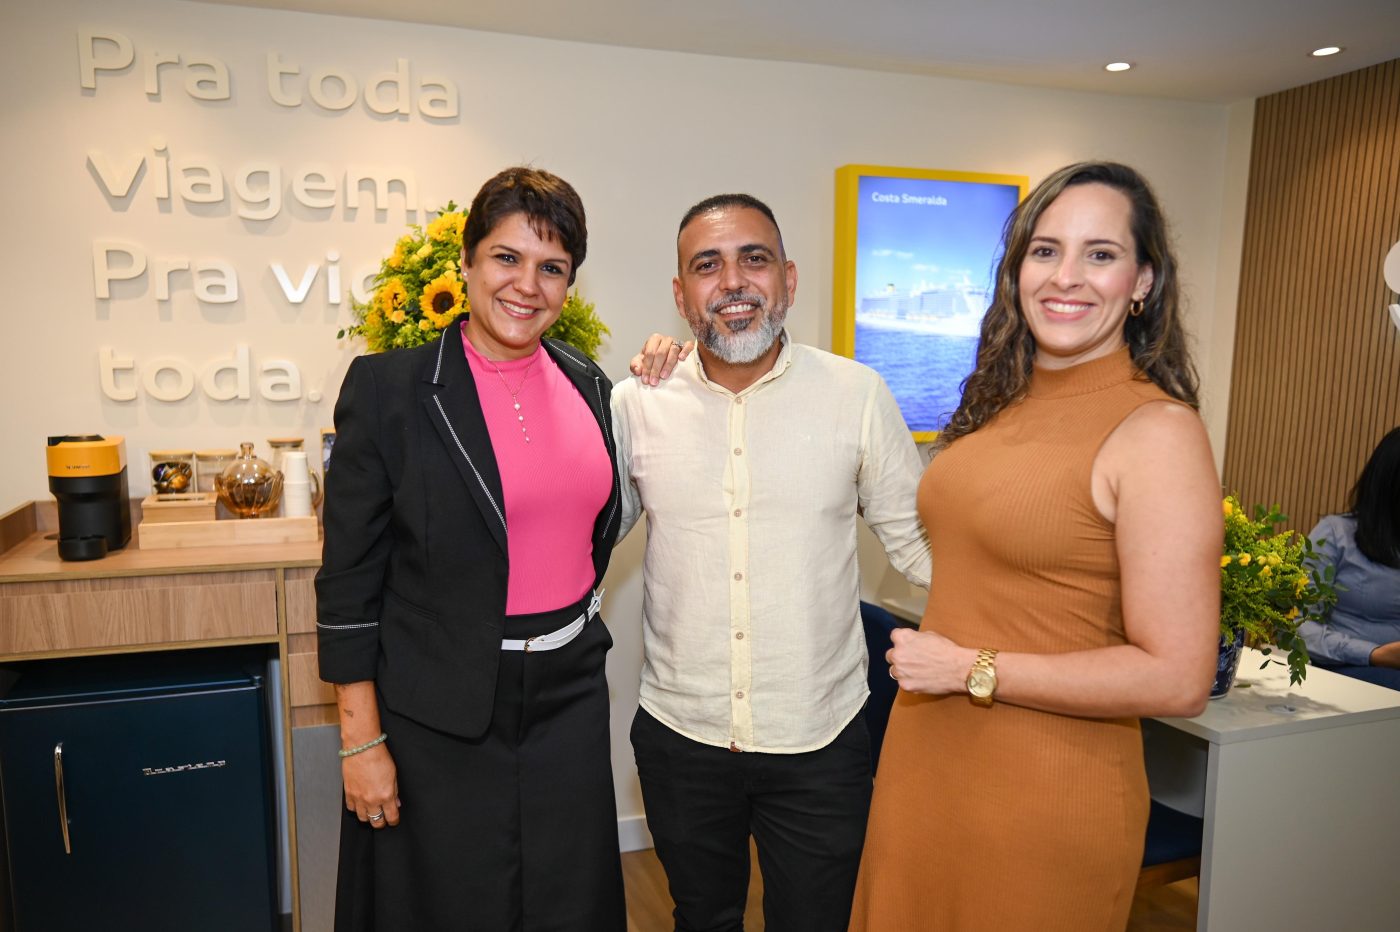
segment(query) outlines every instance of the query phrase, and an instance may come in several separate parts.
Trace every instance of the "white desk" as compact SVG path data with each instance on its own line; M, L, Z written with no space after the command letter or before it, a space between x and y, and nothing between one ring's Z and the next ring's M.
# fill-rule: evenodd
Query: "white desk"
M1193 719L1163 718L1143 721L1146 764L1154 799L1205 818L1197 927L1200 932L1312 932L1316 930L1387 932L1400 928L1400 693L1312 667L1301 687L1289 687L1287 669L1273 664L1261 671L1262 654L1246 649L1235 689ZM878 602L899 617L917 620L923 608L917 596L881 598Z

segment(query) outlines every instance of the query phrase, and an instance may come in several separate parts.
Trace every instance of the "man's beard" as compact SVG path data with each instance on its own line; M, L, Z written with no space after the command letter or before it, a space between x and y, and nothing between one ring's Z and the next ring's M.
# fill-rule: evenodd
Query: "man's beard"
M707 350L726 363L740 365L751 363L763 356L771 347L782 331L787 309L786 301L779 301L770 311L763 297L755 294L740 293L721 296L711 301L704 315L691 322L696 338ZM737 302L754 304L755 308L753 317L745 323L743 329L733 331L718 313L720 306Z

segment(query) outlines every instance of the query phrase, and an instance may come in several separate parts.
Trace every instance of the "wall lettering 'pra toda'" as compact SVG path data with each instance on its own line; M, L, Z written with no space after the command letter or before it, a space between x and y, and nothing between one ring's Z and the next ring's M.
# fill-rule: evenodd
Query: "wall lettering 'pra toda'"
M353 221L361 210L379 217L400 210L405 222L424 221L432 215L422 202L417 178L409 168L315 162L288 166L270 158L253 158L230 166L206 155L173 151L164 135L153 135L137 150L106 142L86 150L86 171L113 213L125 211L137 198L151 198L161 215L210 216L210 205L226 205L234 216L255 226L274 220L292 203L300 208L296 216ZM443 76L419 73L407 58L395 58L393 66L366 73L332 65L309 68L281 50L267 50L264 69L250 81L274 105L323 117L359 107L382 117L448 124L460 115L460 95L454 83ZM286 359L262 359L254 374L251 347L240 342L230 355L196 365L172 355L140 362L115 347L102 347L98 353L99 384L104 395L114 401L134 401L141 389L154 401L180 402L199 389L212 401L290 401L302 397L302 379L296 363ZM233 101L236 76L227 63L214 55L144 47L123 32L83 25L76 40L80 92L92 97L137 83L153 103L181 93L196 101ZM126 237L103 236L91 240L93 297L99 301L144 300L159 306L184 289L201 305L228 305L240 300L240 274L233 261L205 255L168 255ZM357 301L369 301L378 260L342 269L340 250L327 248L323 261L289 263L271 258L262 274L270 273L282 301L295 306L321 292L329 306L340 306L347 292Z

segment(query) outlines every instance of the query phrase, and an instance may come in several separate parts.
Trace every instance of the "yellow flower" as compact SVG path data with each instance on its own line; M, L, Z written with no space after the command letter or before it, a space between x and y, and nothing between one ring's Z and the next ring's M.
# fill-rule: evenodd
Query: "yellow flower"
M461 283L455 273L449 270L426 285L419 300L419 306L425 320L436 329L442 329L453 319L465 310L465 298Z
M429 223L427 230L428 239L449 242L454 238L460 241L466 217L458 211L441 215Z
M402 309L398 309L388 315L390 321L396 324L402 324L406 318L406 314Z
M1270 554L1267 559L1270 566L1275 567L1279 566L1282 561L1278 554Z
M382 283L374 295L374 303L382 313L387 314L404 307L408 298L407 292L401 280L397 278L391 278Z
M1228 555L1222 555L1220 564L1221 568L1229 566L1233 559Z
M1252 559L1250 554L1246 553L1239 554L1238 563L1243 566L1248 566Z
M1223 501L1223 515L1226 517L1230 517L1233 513L1234 510L1232 505L1228 499Z
M420 319L418 323L418 329L425 331L431 329L432 325L429 320L425 319Z
M1260 573L1261 577L1270 577L1272 574L1272 570L1270 566L1266 564L1261 568Z
M392 253L387 262L390 268L397 270L402 269L406 256L407 247L412 244L410 240L407 236L400 238L396 243Z
M1299 609L1295 606L1288 611L1287 618L1291 620L1297 617L1300 613Z
M428 258L433 253L433 247L431 243L425 243L416 253L417 258L422 259Z

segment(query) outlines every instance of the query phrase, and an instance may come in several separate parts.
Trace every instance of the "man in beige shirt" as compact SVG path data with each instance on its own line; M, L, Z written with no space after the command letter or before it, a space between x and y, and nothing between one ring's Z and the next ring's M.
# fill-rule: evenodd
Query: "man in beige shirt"
M877 373L856 362L789 341L782 325L798 284L796 266L786 255L770 208L748 195L719 195L694 206L681 221L674 291L677 308L698 339L697 351L658 386L636 377L615 387L612 401L623 493L622 536L646 513L648 533L644 570L644 658L640 707L631 732L650 828L675 900L677 930L742 930L752 834L764 877L765 926L771 932L845 930L871 792L870 749L864 718L867 653L859 612L857 515L875 532L895 566L917 585L928 585L929 548L914 507L921 462L893 396Z

